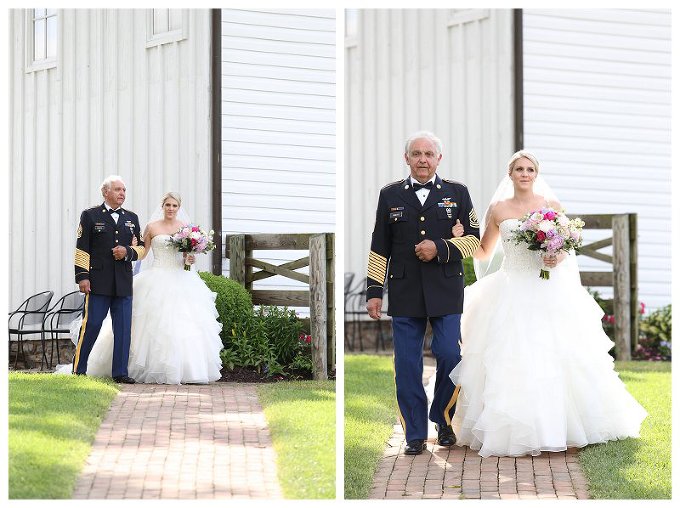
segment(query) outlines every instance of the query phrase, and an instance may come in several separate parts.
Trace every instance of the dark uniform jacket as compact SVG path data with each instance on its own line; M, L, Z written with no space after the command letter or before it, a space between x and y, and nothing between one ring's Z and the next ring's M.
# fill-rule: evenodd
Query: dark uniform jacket
M464 274L461 260L472 255L479 245L479 223L467 187L460 183L449 180L443 180L437 176L425 202L422 206L412 187L409 179L398 181L384 187L380 192L368 266L367 289L367 298L382 298L386 275L388 284L388 314L392 316L411 317L432 317L463 313ZM415 254L415 246L425 239L433 240L437 248L437 256L429 262L422 262ZM453 239L452 229L457 219L464 225L464 236Z
M96 294L114 296L132 296L132 263L145 253L137 214L120 208L117 224L113 219L104 204L82 211L78 228L75 256L75 279L76 283L86 279L90 279L91 293ZM125 260L115 261L111 250L118 245L126 246L127 254Z

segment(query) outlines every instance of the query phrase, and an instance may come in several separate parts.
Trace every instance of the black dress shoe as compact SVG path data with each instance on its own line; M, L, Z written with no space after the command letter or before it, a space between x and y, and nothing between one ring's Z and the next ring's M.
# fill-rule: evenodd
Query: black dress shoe
M407 442L407 443L403 454L410 455L417 455L422 453L426 449L426 445L424 440L414 440Z
M437 444L441 446L449 447L454 445L456 441L456 438L451 426L442 426L436 425L438 433Z
M113 380L118 383L131 384L135 384L136 382L134 379L128 376L116 376L118 377L113 377Z

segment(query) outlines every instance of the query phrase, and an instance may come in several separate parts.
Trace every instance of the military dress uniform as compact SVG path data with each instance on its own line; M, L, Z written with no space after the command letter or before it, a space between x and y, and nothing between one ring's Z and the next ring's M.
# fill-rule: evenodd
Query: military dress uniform
M436 176L425 202L421 205L409 178L385 186L380 192L368 264L366 299L382 298L386 280L389 298L388 315L392 316L396 390L401 422L405 432L407 442L427 439L427 399L422 383L424 334L428 319L433 329L432 351L437 361L437 369L434 397L428 418L441 427L450 425L458 393L448 375L460 360L460 318L463 308L464 276L462 260L472 255L479 245L479 224L467 187L463 184ZM426 239L433 240L437 249L437 256L429 262L422 261L415 255L415 245ZM464 225L464 236L452 239L452 228L458 219Z
M114 212L118 214L117 223L106 204L82 211L77 232L77 240L75 254L75 283L89 279L91 292L86 296L82 323L73 364L73 373L78 374L86 374L88 357L97 338L103 321L110 309L114 336L114 345L112 367L112 377L127 376L127 368L130 344L133 278L132 263L144 254L144 250L138 217L131 211L119 208ZM113 257L112 249L119 245L126 247L127 253L123 260L117 260Z

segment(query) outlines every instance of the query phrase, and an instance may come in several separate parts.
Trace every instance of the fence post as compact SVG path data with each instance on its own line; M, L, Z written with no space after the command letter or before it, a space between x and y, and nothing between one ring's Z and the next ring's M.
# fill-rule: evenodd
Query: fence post
M245 259L246 255L245 250L245 235L241 234L239 235L231 235L229 238L230 264L230 278L234 280L245 287L246 283L246 268Z
M630 298L631 320L630 324L631 336L631 351L635 351L638 344L639 335L640 309L638 289L638 272L637 225L637 213L628 213L629 225L630 269L630 285L631 291Z
M327 311L326 288L327 279L326 275L326 241L325 234L315 234L310 237L309 244L309 251L310 261L309 268L310 284L310 323L312 339L312 354L313 374L314 380L324 380L328 378L327 371Z
M328 364L329 368L333 368L336 364L336 336L335 327L336 327L335 318L335 237L334 233L326 233L326 249L327 253L326 258L327 290L327 324L328 342L327 346Z
M616 360L629 361L631 357L631 296L630 273L630 229L628 214L617 214L612 217L614 290L614 301Z

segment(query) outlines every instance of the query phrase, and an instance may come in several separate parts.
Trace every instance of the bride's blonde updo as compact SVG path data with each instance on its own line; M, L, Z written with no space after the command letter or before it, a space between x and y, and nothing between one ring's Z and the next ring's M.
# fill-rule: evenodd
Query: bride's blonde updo
M176 192L170 191L163 195L161 203L161 206L163 206L168 198L171 198L177 201L178 205L181 206L181 196Z
M508 174L511 173L515 162L520 158L526 158L530 160L534 165L537 175L539 172L539 163L537 159L534 154L528 151L524 150L519 150L512 155L508 163Z

